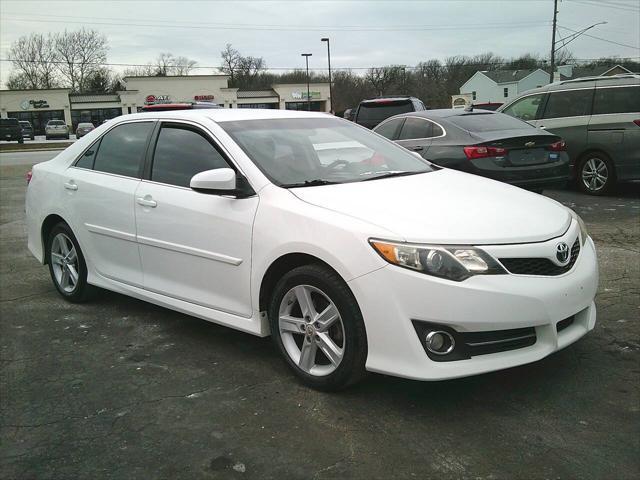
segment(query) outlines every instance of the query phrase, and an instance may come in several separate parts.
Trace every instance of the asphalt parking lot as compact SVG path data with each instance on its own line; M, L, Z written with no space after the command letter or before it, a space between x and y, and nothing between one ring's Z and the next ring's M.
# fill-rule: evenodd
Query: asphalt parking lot
M425 383L374 375L350 390L337 394L318 393L301 386L288 371L268 339L260 339L107 291L88 304L67 304L55 292L46 270L26 250L24 215L25 175L28 165L0 163L0 282L0 479L169 478L173 479L248 478L264 479L395 478L524 479L631 479L640 477L640 205L638 184L621 186L612 197L594 198L571 191L551 191L546 194L575 209L585 220L598 248L601 280L597 301L599 318L595 330L579 342L539 362L514 369L453 381Z

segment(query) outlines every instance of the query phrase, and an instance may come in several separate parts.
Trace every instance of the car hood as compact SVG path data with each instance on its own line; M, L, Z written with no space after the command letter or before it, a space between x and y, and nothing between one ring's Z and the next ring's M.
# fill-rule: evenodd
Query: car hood
M290 191L305 202L347 215L387 229L408 242L451 244L506 244L544 241L562 235L571 224L571 216L567 209L555 201L534 193L506 184L469 174L446 169L417 175L335 185L295 188Z

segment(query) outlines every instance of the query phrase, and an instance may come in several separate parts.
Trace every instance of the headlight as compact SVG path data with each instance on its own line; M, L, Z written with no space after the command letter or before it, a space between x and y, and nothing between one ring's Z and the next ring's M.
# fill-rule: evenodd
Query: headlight
M584 245L588 237L588 232L585 224L581 217L571 209L568 209L571 215L577 222L579 226L580 231L581 245Z
M438 277L456 281L462 281L474 275L499 274L507 273L492 257L482 250L474 247L466 246L456 246L418 245L403 243L397 243L371 239L370 242L374 249L388 262L401 267L407 268Z

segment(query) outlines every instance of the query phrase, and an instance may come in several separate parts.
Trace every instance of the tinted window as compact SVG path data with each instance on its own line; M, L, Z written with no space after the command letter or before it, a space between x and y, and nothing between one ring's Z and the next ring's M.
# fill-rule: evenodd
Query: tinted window
M618 88L599 88L595 90L593 114L631 113L640 112L640 87L620 87Z
M5 126L15 126L19 125L18 120L14 118L6 118L4 119L0 119L0 125Z
M432 133L431 123L425 120L414 118L407 118L402 128L399 138L401 140L426 138L431 137Z
M444 134L444 133L443 129L439 126L435 124L433 124L432 127L432 136L435 137L443 136Z
M94 164L95 156L97 152L100 142L96 142L95 144L91 146L88 150L86 150L82 157L79 158L75 165L76 166L81 168L92 169Z
M566 91L550 94L548 99L543 118L555 118L580 116L589 114L593 90L591 89Z
M52 120L48 122L48 125L65 125L65 122L61 120Z
M469 114L449 117L448 120L453 124L469 132L479 132L505 130L522 129L532 129L532 126L518 119L498 113L484 113L482 114Z
M543 94L529 96L516 101L508 107L503 110L502 113L527 121L537 119L541 107L543 98Z
M357 120L374 121L380 122L390 117L401 113L405 113L413 111L413 106L410 101L396 102L389 101L391 102L378 102L362 103L359 108L357 115Z
M391 140L395 140L397 137L399 128L404 120L403 118L391 120L375 128L375 132Z
M191 178L198 173L212 169L230 167L223 157L203 135L194 130L173 126L162 128L158 137L154 154L151 178L154 181L178 186L189 187Z
M94 164L94 170L132 177L139 177L139 171L145 150L148 137L154 125L150 122L140 122L121 125L116 127L108 132L102 139Z

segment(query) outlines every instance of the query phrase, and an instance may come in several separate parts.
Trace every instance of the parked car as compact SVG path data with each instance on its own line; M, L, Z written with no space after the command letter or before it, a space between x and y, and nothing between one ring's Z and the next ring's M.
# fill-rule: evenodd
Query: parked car
M539 192L545 188L566 186L569 179L569 158L565 150L565 143L560 137L536 128L521 120L499 113L484 110L466 109L444 109L417 112L395 116L377 126L374 131L431 161L437 165L480 175Z
M222 108L218 104L211 102L184 102L180 103L172 103L160 104L144 105L141 110L144 112L152 111L156 112L165 111L186 110L197 109L211 109Z
M594 328L597 313L593 302L598 282L596 250L579 216L556 201L502 183L435 166L382 137L345 120L321 113L279 110L221 109L134 114L118 117L48 161L34 165L27 190L26 207L28 247L38 260L48 265L53 284L61 296L71 302L85 301L95 285L259 336L272 335L276 347L295 374L306 384L319 389L343 388L361 378L366 370L415 379L432 380L462 377L534 362L572 343ZM319 151L336 158L320 160ZM341 156L340 143L351 151Z
M424 103L420 100L414 97L387 97L361 101L354 115L353 121L368 128L372 129L385 119L398 114L426 110Z
M45 127L45 136L46 140L50 140L52 138L64 138L69 139L69 128L63 120L49 120Z
M608 193L616 182L640 179L640 75L630 74L607 77L589 77L559 82L529 91L501 107L498 111L518 118L565 138L571 163L571 175L581 190L589 194L600 195Z
M84 123L79 123L76 130L76 138L79 139L83 136L95 129L95 127L92 123L88 122L82 122Z
M24 142L22 133L22 129L17 118L2 118L0 121L0 139L7 141L18 141L19 144Z
M28 121L19 121L19 124L21 128L22 132L22 137L25 138L29 138L30 140L34 140L35 138L34 130L32 124Z

